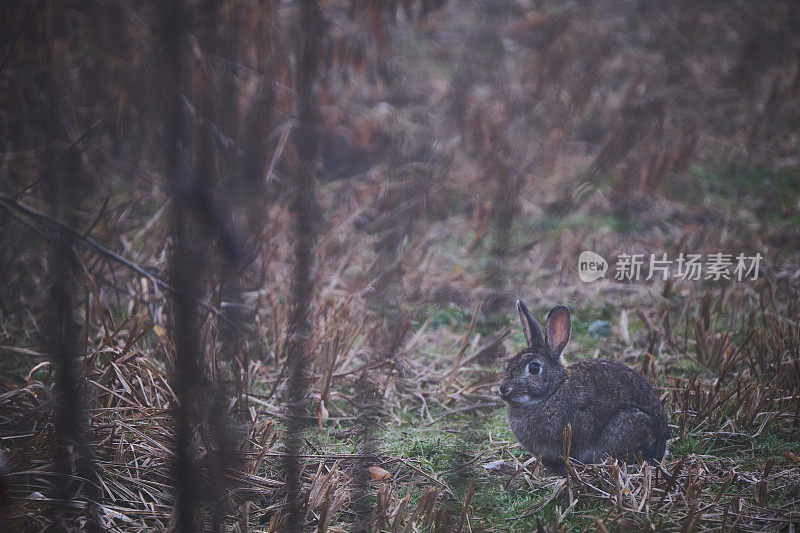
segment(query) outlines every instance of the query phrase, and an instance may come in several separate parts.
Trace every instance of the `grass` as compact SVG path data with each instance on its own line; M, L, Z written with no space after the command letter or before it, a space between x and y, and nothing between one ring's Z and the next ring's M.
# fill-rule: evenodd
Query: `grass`
M436 477L453 489L453 494L444 496L444 503L459 511L469 486L473 485L474 493L470 503L473 511L472 527L482 531L534 530L538 523L547 523L554 518L557 506L565 507L565 498L558 498L538 510L552 492L549 488L531 488L520 477L509 484L508 475L489 472L481 465L505 457L505 461L510 461L509 452L523 462L527 457L517 444L506 423L504 408L500 408L475 417L455 416L422 431L417 427L426 421L414 417L404 420L404 426L386 428L378 435L382 451L389 456L412 461L425 472ZM576 508L576 514L566 523L571 527L585 527L592 523L585 515L600 516L601 509L598 505L585 504ZM412 495L411 504L417 503L425 489L421 487Z
M542 478L548 482L530 487L521 475L511 480L508 474L488 471L481 466L497 459L525 461L528 457L516 442L507 425L504 408L498 407L470 416L463 414L452 415L432 424L415 409L404 410L400 424L385 424L376 436L381 455L413 464L431 478L418 478L409 486L400 480L408 480L408 470L396 469L399 499L409 494L412 507L420 501L427 487L442 481L452 492L442 492L441 506L459 514L469 486L475 490L470 503L472 511L470 525L480 531L531 531L541 524L550 523L570 505L566 492L544 505L550 496L556 477ZM783 464L785 451L800 455L800 446L785 432L773 427L754 437L745 436L732 439L716 435L690 435L672 440L669 447L670 459L704 457L727 464L735 464L746 471L757 473L768 459L774 458ZM562 523L568 528L578 530L595 527L596 520L603 520L608 511L599 499L585 499L578 502ZM323 432L314 434L313 444L326 453L353 453L357 451L353 441L342 441ZM726 495L733 496L749 489L747 483L724 484L720 482L711 484L708 490L713 494L723 489ZM792 495L776 495L772 502L790 503ZM438 420L442 410L431 410L431 416Z
M561 478L543 470L534 474L531 466L515 475L516 465L529 459L511 433L493 389L509 355L525 344L513 309L488 317L483 312L472 335L492 335L500 326L515 325L503 358L484 365L473 363L457 371L446 395L443 388L451 373L455 357L475 311L467 305L416 303L402 305L418 326L411 335L423 335L412 353L400 351L402 373L376 372L378 383L390 376L404 377L383 405L387 414L376 428L377 462L393 474L390 480L374 484L364 496L378 508L382 507L374 491L383 483L391 486L388 514L407 496L407 515L401 515L400 523L423 504L431 486L437 490L433 514L459 516L471 486L473 490L467 515L473 531L530 531L542 524L557 524L579 531L609 518L608 496L619 482L632 494L640 494L645 485L661 492L649 504L663 497L674 502L697 489L708 504L722 491L721 506L737 498L745 502L752 529L760 511L753 494L767 462L773 459L776 476L766 486L773 505L789 505L798 486L795 465L783 454L800 452L790 430L773 423L754 436L763 418L751 418L751 402L761 401L759 412L774 412L792 404L765 402L765 396L751 396L737 403L736 383L728 378L716 392L712 386L714 374L669 349L664 353L658 383L667 399L676 429L684 424L679 413L687 413L685 438L673 429L665 471L683 466L682 480L702 464L706 473L701 490L685 485L646 485L643 472L633 467L612 477L605 466L575 470L571 485L573 507L567 489L550 499ZM101 354L90 371L93 381L104 380L106 389L94 390L106 408L98 422L122 421L129 427L154 435L166 431L162 419L128 408L128 402L141 401L137 377L148 374L139 366L158 343L152 331L132 348L138 356L110 371L131 331L123 328L116 338L108 336L93 312L90 338ZM617 333L621 309L647 305L636 301L615 300L595 303L588 299L573 308L573 338L568 360L591 355L596 349L615 355L623 352L639 357L650 335L636 315L629 311L629 331L634 346L621 346ZM360 445L353 432L359 414L352 400L357 373L334 381L326 407L332 418L317 431L313 420L305 433L311 454L321 457L358 453ZM142 454L153 454L157 464L166 464L150 442L132 429L122 429L115 438L139 447L127 448L125 462L107 466L107 477L123 483L125 465L143 461ZM712 289L709 305L715 332L725 331L733 301ZM166 406L167 391L159 384L165 368L157 363L147 367L155 381L142 382L144 396L151 404ZM280 373L277 367L261 365L253 376L251 394L268 398ZM282 498L279 490L266 496L251 516L254 524L269 520ZM758 337L745 353L748 358L767 357L778 340ZM23 373L30 365L30 356L13 353L1 363L10 374ZM168 508L170 493L155 491L156 469L151 480L143 479L156 509ZM371 312L392 322L401 319L400 305L376 303ZM278 435L285 430L276 396L266 411L259 412L257 422L276 418ZM344 476L352 475L353 462L334 458L308 462L324 473L341 460ZM371 334L339 325L339 330L355 336L338 341L340 346L369 341ZM606 338L591 334L588 327L596 320L609 321L612 333ZM685 297L677 291L670 293L671 315L676 321ZM687 518L687 514L659 514L657 519L677 528ZM745 298L735 324L762 302L754 297ZM276 477L276 461L265 461L256 472L265 478ZM353 515L344 509L329 525L346 529ZM488 472L482 465L502 458L509 466L501 472ZM425 518L420 510L418 530L435 530L436 517ZM617 516L643 527L642 516L628 509ZM263 336L279 346L286 342L283 331L267 331ZM715 397L721 402L711 417L700 412ZM245 444L254 456L262 439L256 435ZM5 453L18 456L17 440L7 440ZM737 329L731 337L734 347L745 341L746 335ZM734 465L741 477L734 483L724 483ZM732 437L722 423L733 420L739 432ZM543 322L547 308L534 308L534 313ZM690 307L697 312L701 296L695 294ZM773 329L759 325L758 335L769 335ZM110 313L119 326L125 313ZM346 370L356 368L363 362L358 356ZM755 365L781 370L765 360ZM783 338L790 353L794 336ZM321 338L322 353L333 339ZM38 371L33 379L47 379L46 372ZM119 376L138 386L127 389ZM771 377L744 376L770 383ZM459 407L484 406L461 412ZM423 322L429 324L424 332L418 328ZM280 453L275 444L268 451ZM675 336L684 330L676 325Z
M392 506L408 496L408 512L423 504L429 487L437 488L436 510L459 516L470 486L474 490L469 507L470 526L477 531L530 531L542 524L558 523L570 529L581 530L595 527L596 520L607 520L610 507L594 487L607 493L615 488L606 474L595 468L576 472L587 484L570 484L577 500L571 509L567 490L548 501L560 478L544 470L532 475L531 467L513 476L516 465L529 459L508 429L503 407L495 404L463 413L457 409L465 404L495 401L492 380L469 394L454 392L502 371L505 358L485 366L472 365L459 371L447 397L440 388L451 370L458 343L467 331L475 309L453 304L408 304L404 311L415 318L417 334L424 334L426 341L404 357L406 384L384 408L392 415L383 418L375 433L379 463L391 471ZM711 390L708 381L698 391L688 386L692 379L713 379L705 368L668 350L664 357L664 373L657 379L662 391L674 390L669 402L670 411L690 413L687 436L670 440L668 471L681 461L705 464L709 471L703 490L708 499L723 491L722 505L736 497L752 503L753 479L758 479L767 461L773 459L781 481L770 481L767 487L789 487L788 494L774 489L772 505L788 505L793 501L795 465L783 454L800 452L790 430L771 424L752 437L762 419L756 419L731 437L719 427L726 419L737 420L742 410L729 400L715 411L723 416L702 418L697 414ZM618 301L574 305L570 360L592 354L598 348L613 355L634 348L621 346L617 333L621 308L632 308L631 302ZM322 429L305 431L313 455L358 454L360 444L354 437L353 380L334 381L327 407L333 418ZM108 338L98 323L92 340L102 351L96 362L98 375L104 375L119 353L104 347L125 345L126 330L121 330L119 339ZM708 308L721 310L710 315L715 331L725 331L730 300L713 291ZM127 417L128 426L149 432L163 431L160 422L134 410ZM649 335L640 320L630 311L629 332L639 351ZM277 369L265 370L266 379L253 379L251 393L265 397L270 394ZM12 375L29 367L30 356L13 353L2 362ZM483 312L472 334L490 335L498 328ZM607 338L591 334L588 327L597 319L611 323L611 333ZM632 491L639 490L643 474L632 467L622 476ZM132 348L143 357L157 345L152 332ZM392 321L401 317L397 305L375 307L374 312ZM509 466L502 472L488 472L481 465L502 458ZM506 347L512 349L525 345L520 329L515 327ZM670 294L673 318L679 313L684 297L677 290ZM343 512L333 519L331 527L347 528L353 515ZM127 443L141 442L140 433L125 429L118 435ZM517 325L516 313L497 313L497 323ZM726 474L734 464L742 479L726 485ZM264 463L258 473L267 478L274 476L274 463ZM280 331L264 334L280 346L285 342ZM141 370L123 367L121 371L131 382ZM737 329L731 339L735 346L745 341L745 334ZM758 299L745 298L742 313L756 306ZM679 525L685 516L662 516L669 524ZM273 510L254 514L254 520L268 520ZM265 510L274 508L276 495L266 499ZM369 490L365 497L376 506L379 499ZM13 439L5 445L7 453L16 454ZM109 411L101 418L107 423L118 416ZM119 325L125 312L110 314ZM533 309L542 322L547 309ZM330 469L336 460L321 461L320 465ZM768 353L756 346L749 356ZM46 379L46 372L39 370L33 379ZM128 395L124 387L117 386L116 395ZM686 488L680 488L668 498L678 498ZM682 422L676 413L672 421L677 428ZM107 472L110 477L123 480L118 472ZM278 419L277 430L283 432L286 426ZM769 334L770 328L758 327L760 334ZM434 531L433 518L428 526L420 529ZM362 331L354 341L367 340ZM697 296L691 309L700 309ZM159 363L152 368L160 372L164 369ZM418 327L427 322L426 333ZM119 402L117 396L104 401Z
M421 327L423 321L427 321L429 326L432 330L436 330L442 327L446 327L456 333L465 332L471 320L474 311L451 304L443 307L436 305L429 305L421 310L421 317L422 321L418 323Z
M737 163L722 167L712 167L694 166L690 174L686 178L669 180L670 186L667 192L668 197L689 205L715 206L731 212L751 211L760 220L783 224L796 224L800 219L794 202L800 193L800 182L797 178L799 168L793 167L776 169L761 165L749 165Z

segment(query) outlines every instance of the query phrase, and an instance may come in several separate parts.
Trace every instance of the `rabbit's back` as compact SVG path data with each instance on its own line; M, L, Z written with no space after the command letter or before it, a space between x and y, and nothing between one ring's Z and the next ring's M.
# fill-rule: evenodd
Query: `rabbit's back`
M586 359L577 362L567 367L567 386L563 393L577 396L576 409L581 411L574 413L579 431L577 436L573 428L573 439L577 437L589 447L598 442L620 442L631 441L635 429L630 425L645 425L650 431L651 438L639 445L646 445L643 449L630 451L641 451L645 459L659 460L663 457L669 430L665 410L654 390L644 378L627 366L610 360ZM620 421L621 413L643 413L628 420ZM613 450L606 450L611 455Z
M566 380L569 389L568 393L577 395L576 405L591 409L595 417L601 420L608 419L622 406L633 406L637 407L655 419L664 418L660 421L666 429L666 418L663 407L650 384L640 375L626 365L606 359L583 359L568 366Z
M529 452L544 455L545 463L553 467L559 462L558 458L563 452L563 430L569 425L572 431L570 455L584 462L598 462L607 454L621 458L629 458L640 453L644 459L659 461L663 457L668 431L666 415L660 401L647 381L627 366L608 360L586 359L568 366L561 384L550 397L528 408L509 406L509 420L512 431Z

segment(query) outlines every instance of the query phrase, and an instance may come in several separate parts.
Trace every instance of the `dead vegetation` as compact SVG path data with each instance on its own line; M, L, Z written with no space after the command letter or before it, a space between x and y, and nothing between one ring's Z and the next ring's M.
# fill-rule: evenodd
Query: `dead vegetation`
M8 55L0 68L3 184L0 190L2 237L0 420L2 530L73 528L351 531L646 530L783 531L800 522L800 336L797 155L800 77L797 6L791 2L702 5L607 1L590 4L510 2L422 2L388 6L330 1L322 6L322 29L295 43L314 16L294 3L221 2L182 20L185 51L162 52L162 11L113 1L102 6L14 8L9 15ZM636 368L657 386L672 418L669 455L660 465L571 465L559 478L521 451L505 425L495 389L506 358L521 346L512 303L522 295L539 310L564 301L579 319L568 357L612 357ZM761 279L581 283L574 267L580 252L589 249L611 259L622 253L762 253ZM77 370L74 433L64 441L63 360L54 352L45 296L56 274L67 276ZM594 319L609 322L608 336L588 332ZM58 29L59 16L71 21L74 32ZM191 500L176 496L191 485Z

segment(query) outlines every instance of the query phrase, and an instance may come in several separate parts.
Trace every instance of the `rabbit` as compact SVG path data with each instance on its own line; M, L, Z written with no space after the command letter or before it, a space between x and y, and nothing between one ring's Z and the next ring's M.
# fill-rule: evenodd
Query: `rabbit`
M556 471L563 471L564 433L567 426L572 426L569 456L585 464L602 462L607 455L628 462L640 460L655 464L664 457L669 430L665 409L649 383L627 366L610 360L588 359L564 366L560 357L571 336L571 317L569 309L563 305L555 306L546 318L546 336L521 300L516 303L528 347L511 358L499 389L501 398L506 402L509 425L516 438L528 452L541 457L544 466Z

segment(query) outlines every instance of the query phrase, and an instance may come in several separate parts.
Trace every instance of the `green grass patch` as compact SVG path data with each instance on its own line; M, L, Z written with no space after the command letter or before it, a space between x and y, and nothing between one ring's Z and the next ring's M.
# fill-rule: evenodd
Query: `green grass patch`
M471 504L472 511L471 525L474 531L530 531L536 529L538 520L545 524L552 522L557 513L557 507L563 510L569 504L566 492L545 506L541 507L551 493L551 488L530 488L521 476L509 483L509 475L487 472L481 465L497 459L509 460L506 449L523 462L530 456L518 446L506 422L504 409L498 408L490 412L483 412L474 416L453 416L432 427L423 430L407 425L386 427L377 436L384 454L412 461L425 472L448 484L453 489L454 497L442 496L444 502L457 517L471 482L475 486ZM567 519L569 528L583 529L593 524L589 516L602 516L601 506L592 501L581 501ZM401 498L412 490L410 502L413 507L424 492L420 487L426 483L420 479L419 489L412 489L410 484L401 485L395 497Z
M694 166L687 177L668 180L667 196L671 199L690 205L701 203L716 205L725 209L745 208L753 211L759 219L780 222L790 222L786 216L792 217L794 223L800 219L795 206L800 193L800 170L796 168L786 168L778 169L759 166L750 166L735 162L726 166L711 168Z

